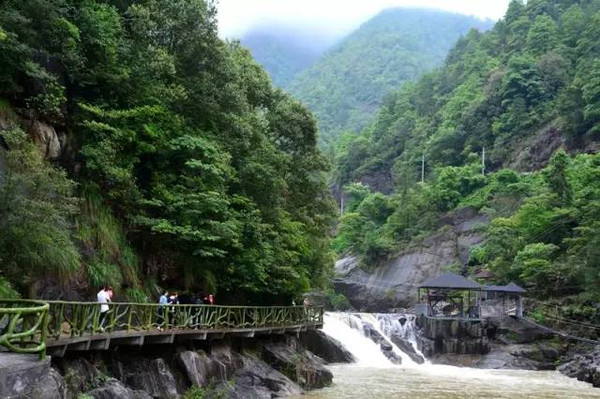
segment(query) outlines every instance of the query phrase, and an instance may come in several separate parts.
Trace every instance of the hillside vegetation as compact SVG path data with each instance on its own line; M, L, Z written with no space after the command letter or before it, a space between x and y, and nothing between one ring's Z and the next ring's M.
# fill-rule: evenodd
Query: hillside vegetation
M217 37L215 7L204 0L104 0L7 0L0 5L0 136L10 150L0 149L0 293L80 298L96 291L99 284L113 284L118 296L142 301L156 284L169 288L214 291L221 302L261 301L287 303L301 292L324 285L332 263L328 238L331 227L331 201L323 176L328 164L316 148L316 121L304 107L271 84L268 76L239 44L224 42ZM49 124L59 133L60 152L52 165L31 141L31 122Z
M488 268L499 275L499 282L515 281L529 288L537 298L571 298L576 304L569 312L586 312L596 318L600 289L600 155L586 154L570 157L563 149L542 163L548 166L529 174L508 169L517 159L525 160L557 144L572 152L594 152L600 133L600 1L529 0L526 4L513 0L504 18L487 33L472 31L458 42L451 51L443 68L409 84L386 100L373 126L366 129L358 136L345 136L339 141L336 156L336 178L350 197L335 242L338 253L350 251L361 254L365 265L372 267L441 226L440 216L464 206L473 206L490 217L485 243L473 249L470 262L462 271ZM391 175L393 194L387 196L356 182L373 175ZM485 146L487 173L483 176L481 154ZM425 158L425 181L420 183L422 154ZM550 131L553 135L534 146L528 144L547 136Z
M473 27L485 29L492 24L474 18L440 11L407 8L385 10L364 24L325 54L312 66L299 74L290 84L288 90L315 112L323 142L331 142L341 132L349 131L357 133L372 120L383 98L406 81L413 79L441 64L451 48L459 37Z

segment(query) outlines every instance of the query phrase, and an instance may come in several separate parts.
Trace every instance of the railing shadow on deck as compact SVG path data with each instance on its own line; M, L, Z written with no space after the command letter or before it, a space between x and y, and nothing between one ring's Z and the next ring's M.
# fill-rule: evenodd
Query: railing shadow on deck
M184 330L218 330L223 332L267 328L278 328L296 326L313 326L322 325L324 311L323 307L287 306L230 306L208 305L165 305L141 303L109 303L109 310L105 315L101 315L101 305L96 302L41 301L31 300L0 300L0 346L17 353L38 353L42 359L46 351L46 341L58 342L72 338L98 334L129 333L134 336L143 332L167 330L177 331Z

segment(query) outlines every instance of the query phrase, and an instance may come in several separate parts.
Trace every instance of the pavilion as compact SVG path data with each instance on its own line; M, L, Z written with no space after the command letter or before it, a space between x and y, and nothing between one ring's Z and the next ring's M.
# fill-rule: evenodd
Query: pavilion
M492 285L484 287L484 293L481 308L481 313L482 317L498 317L508 315L522 317L523 315L523 310L522 295L527 291L513 282L512 282L504 286Z
M451 273L446 273L426 280L423 284L419 286L418 293L421 304L418 308L417 312L430 317L462 318L471 319L479 319L480 315L480 302L482 295L482 286L477 283L457 274Z

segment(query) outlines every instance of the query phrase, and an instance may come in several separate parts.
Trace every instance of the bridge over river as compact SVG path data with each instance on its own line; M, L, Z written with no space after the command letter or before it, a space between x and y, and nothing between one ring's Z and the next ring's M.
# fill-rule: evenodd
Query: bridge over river
M47 352L53 356L62 357L68 351L106 350L112 347L128 345L138 346L224 338L230 336L252 337L262 334L276 334L297 333L323 327L323 307L301 306L274 306L268 307L252 306L182 305L164 305L141 303L112 303L101 328L100 323L100 305L95 302L82 302L17 300L0 300L0 349L18 353L34 353L44 358Z

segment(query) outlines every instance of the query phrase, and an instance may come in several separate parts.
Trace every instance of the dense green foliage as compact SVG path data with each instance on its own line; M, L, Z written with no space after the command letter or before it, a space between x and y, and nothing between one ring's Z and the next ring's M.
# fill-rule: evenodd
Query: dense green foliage
M70 234L71 217L77 208L73 195L74 183L66 178L65 173L46 164L36 148L21 130L15 129L4 132L3 136L12 150L2 156L6 171L0 178L0 256L3 277L18 287L32 287L39 278L48 272L56 274L64 282L67 277L79 267L80 256ZM0 279L0 286L8 287L0 290L0 295L10 293L10 287Z
M507 168L515 164L528 171L537 167L529 161L557 142L573 152L594 148L598 139L600 96L598 73L600 65L600 1L530 0L526 5L516 0L510 3L506 16L488 33L472 31L458 42L441 69L405 86L386 100L375 123L358 136L346 135L339 140L336 150L336 181L344 187L349 200L333 246L339 252L352 251L361 255L366 266L372 267L426 235L443 228L445 215L466 206L472 206L490 217L489 227L482 226L487 238L484 244L472 250L471 259L464 271L486 267L497 273L500 282L514 281L527 287L539 298L559 297L599 301L600 261L598 249L600 234L600 156L580 155L571 158L563 150L556 153L543 170L527 174ZM392 194L388 196L374 192L357 182L383 172L393 177ZM481 153L485 146L487 175L482 174ZM425 181L421 182L421 155L425 157Z
M316 114L323 141L332 142L339 133L346 131L358 132L371 121L384 97L396 89L404 82L414 78L440 65L457 39L473 27L487 28L491 24L467 16L423 9L388 9L366 22L357 30L331 49L312 66L298 75L289 86L289 91L308 106Z
M85 288L107 282L126 288L134 299L144 298L143 288L153 284L217 291L223 302L259 296L263 301L282 300L324 283L332 263L327 240L331 226L331 201L323 178L328 164L316 148L316 125L309 111L271 84L268 76L239 44L218 39L214 4L201 0L116 0L112 1L72 0L9 0L0 5L0 98L7 98L15 112L22 117L43 120L68 133L61 162L80 185L76 189L60 170L45 164L18 132L4 133L9 140L7 179L1 187L8 202L0 204L0 223L4 223L0 245L3 273L20 287L32 285L15 277L19 274L33 281L48 272L72 276L87 275Z
M600 115L600 82L598 74L600 63L600 2L549 1L535 0L525 6L519 1L512 1L505 17L486 33L473 30L460 40L450 52L444 67L404 86L386 99L375 122L358 137L343 137L337 148L337 179L340 184L358 180L376 170L391 172L396 181L404 179L402 170L407 169L410 178L417 178L420 171L421 155L425 155L428 176L437 166L465 164L473 152L480 153L485 146L488 166L505 165L513 161L542 130L559 130L570 144L576 146L596 137ZM526 161L529 155L522 154Z

